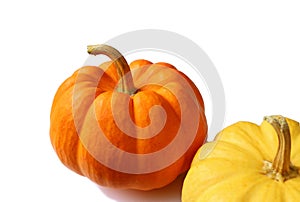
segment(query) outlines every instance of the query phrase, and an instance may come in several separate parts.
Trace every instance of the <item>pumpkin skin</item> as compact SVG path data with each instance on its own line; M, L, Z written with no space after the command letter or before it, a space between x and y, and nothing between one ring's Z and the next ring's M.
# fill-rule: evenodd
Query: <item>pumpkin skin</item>
M220 202L255 201L290 202L299 201L300 195L300 178L299 174L300 158L300 128L299 123L291 119L285 118L285 122L288 126L285 131L289 128L290 134L283 138L277 132L283 131L282 128L278 130L265 119L260 126L249 122L239 122L226 128L219 133L214 141L204 144L198 151L195 156L190 169L184 181L182 193L182 201L185 202ZM287 146L284 153L280 146ZM282 164L275 170L277 164L275 162ZM283 168L285 164L287 167Z
M86 66L79 69L61 85L57 91L53 101L50 118L50 137L53 147L62 163L70 169L79 174L87 177L98 185L116 188L147 190L163 187L175 180L177 176L188 170L193 157L200 146L205 142L207 135L207 127L202 96L197 88L189 78L168 63L152 63L146 60L136 60L129 65L129 69L120 69L121 64L127 66L125 59L112 48L104 45L107 50L100 53L105 54L115 60L111 62L106 62L98 66ZM163 153L161 157L155 157L151 163L140 158L136 158L132 161L125 156L131 154L141 156L160 152L175 139L180 126L184 132L168 153ZM188 118L197 114L198 122L191 120L182 126L181 122L183 112ZM120 129L116 119L124 126L133 134L129 134ZM144 132L150 133L155 132L159 129L155 136L144 137ZM164 114L153 110L158 106L164 109ZM143 84L148 81L156 81L162 85L151 84ZM153 168L157 165L160 169L145 171L145 167ZM130 128L130 123L143 129L139 130ZM179 156L177 149L184 148L184 153ZM176 159L166 166L167 159ZM120 82L120 72L125 79ZM133 85L142 87L132 90ZM105 142L110 142L114 149ZM196 128L196 131L191 131L190 128ZM103 131L100 135L99 128ZM128 82L122 86L122 82ZM178 100L183 100L180 104Z

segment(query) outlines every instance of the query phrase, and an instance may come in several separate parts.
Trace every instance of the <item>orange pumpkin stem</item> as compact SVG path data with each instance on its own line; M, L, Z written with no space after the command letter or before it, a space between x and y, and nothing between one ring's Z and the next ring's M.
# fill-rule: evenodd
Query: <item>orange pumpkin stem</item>
M267 116L263 119L265 120L272 125L276 132L278 136L278 141L279 143L277 152L275 157L273 161L273 163L267 162L265 162L264 169L266 172L267 176L271 177L273 179L283 182L288 179L298 176L298 168L297 168L291 164L290 160L291 150L291 139L289 127L285 117L277 115L273 115L275 116Z
M91 45L87 46L88 52L89 54L96 55L103 54L109 57L115 64L120 81L120 85L118 87L118 91L121 92L126 93L130 95L134 94L136 92L136 88L134 86L133 79L130 70L130 68L126 60L120 52L114 48L110 46L103 44L99 44L101 45Z

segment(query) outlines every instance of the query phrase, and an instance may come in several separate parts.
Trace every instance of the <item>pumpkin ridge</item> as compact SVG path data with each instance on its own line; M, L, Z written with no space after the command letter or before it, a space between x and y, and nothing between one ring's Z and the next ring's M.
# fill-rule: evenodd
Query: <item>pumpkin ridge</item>
M265 143L262 143L259 138L257 138L255 134L259 133L258 137L259 136L262 136L261 127L258 125L250 122L244 121L240 121L236 123L229 126L217 134L216 138L214 139L217 141L224 141L229 142L235 145L241 145L242 148L246 145L242 146L243 144L247 144L247 146L250 146L258 152L264 157L268 159L265 153L262 153L263 149L261 148L265 148ZM251 133L248 132L251 131Z
M170 107L170 108L173 112L175 116L178 119L176 120L181 120L181 114L178 114L176 109L176 105L175 107L171 101L170 103L170 101L166 96L165 97L163 93L159 93L159 90L165 87L161 87L161 88L155 91L153 91L156 95L160 97L160 99L162 99L164 103L167 103ZM177 100L176 101L177 103Z
M208 155L207 155L206 159L213 158L228 158L232 159L234 157L237 161L238 159L242 160L249 161L249 157L252 157L253 161L263 163L263 158L261 158L261 152L257 150L256 153L252 152L251 150L231 142L224 140L221 141L221 140L216 143L215 147L218 147L218 149L212 149ZM236 154L233 156L228 156L228 154ZM238 155L242 156L240 158L236 158L237 156ZM243 158L247 155L247 159ZM193 160L196 161L197 161L197 159ZM223 152L226 151L226 153Z
M163 86L160 87L160 88L155 91L155 92L168 102L171 106L173 110L176 114L178 119L180 120L181 118L181 110L179 104L175 95L167 88Z
M257 187L259 183L265 184L266 183L264 180L263 176L261 176L252 171L249 170L248 172L244 172L241 174L237 175L236 173L232 173L229 177L225 178L220 182L217 183L210 187L206 188L206 189L203 194L203 197L207 196L208 193L209 195L212 191L213 193L213 197L208 198L208 201L215 202L215 197L220 196L223 200L227 201L249 201L249 197L247 198L248 200L243 200L246 199L242 196L253 188ZM235 188L236 190L238 185L239 192L235 192ZM244 180L249 178L251 177L251 181L249 180ZM256 175L256 179L254 181L254 175ZM219 192L215 192L215 189L219 190ZM226 200L226 196L228 197L227 200ZM224 188L219 188L222 187ZM261 200L264 201L266 200Z
M248 189L241 195L243 196L240 201L251 201L256 202L258 198L254 198L254 201L253 198L253 197L257 197L257 196L259 197L260 201L274 201L274 200L267 198L271 195L273 199L274 195L274 194L278 194L279 197L280 195L280 198L276 197L276 201L285 201L283 195L283 191L280 189L276 190L273 194L268 193L270 194L268 196L264 195L265 196L258 196L260 194L257 194L262 190L258 188L258 186L265 187L269 187L269 192L272 190L270 186L276 187L277 185L273 183L273 181L268 180L267 182L266 179L262 177L256 182L252 182L250 184L252 183L252 186L248 187ZM279 195L277 192L280 192ZM255 191L258 192L258 193L256 193L255 192ZM265 198L262 198L263 197Z
M63 94L68 90L71 88L74 88L75 79L73 78L78 74L78 70L71 75L73 76L68 77L59 87L54 96L54 97L52 105L50 115L50 119L52 115L53 117L53 112L56 107L56 104L60 101L62 94Z
M154 119L161 119L161 117L154 117L153 120L150 120L150 110L156 105L162 108L166 114L166 119L163 128L159 131L156 132L155 136L145 139L137 139L137 153L143 153L141 154L149 153L158 152L169 144L175 137L177 129L173 132L173 127L170 123L171 119L173 124L173 125L177 125L173 122L176 122L176 114L171 106L167 100L155 91L149 90L143 90L132 96L133 114L133 119L135 124L139 127L144 128L151 127L152 121L158 121ZM146 111L148 112L138 111L150 104L145 105L144 101L148 102L153 99L157 101L150 101L156 103ZM140 115L146 113L146 117L140 117ZM162 136L164 136L164 142L160 141ZM171 127L172 131L168 130L167 132L166 130ZM173 134L173 137L169 136Z
M286 118L287 121L290 129L290 134L292 139L293 139L291 147L291 159L292 163L296 166L300 167L300 154L299 156L300 151L300 147L297 146L300 145L300 127L299 123L293 120Z
M96 98L88 111L88 116L85 117L84 124L85 122L88 126L91 118L95 116L94 121L98 123L96 124L103 134L102 135L115 147L126 152L134 154L136 153L136 142L139 141L135 138L125 133L127 132L122 131L122 128L119 128L118 124L121 124L126 127L126 123L124 124L123 120L115 120L116 117L112 111L112 97L116 96L127 96L125 94L111 91L107 91L102 93ZM133 121L132 116L133 112L132 111L132 107L128 107L131 121ZM133 106L132 98L130 98L130 105ZM123 111L122 105L119 110ZM131 132L135 132L131 130L136 128L130 128ZM89 134L94 132L89 130ZM129 144L123 144L123 142L127 142ZM117 124L118 121L122 123ZM103 122L106 124L101 124ZM94 115L90 115L94 113ZM86 131L83 132L86 133ZM126 107L125 108L127 111ZM88 134L83 134L86 135Z
M205 159L205 168L201 168L204 164L193 166L189 171L187 178L189 178L190 184L193 184L193 187L193 188L187 186L187 183L185 182L183 191L183 195L188 197L189 193L188 192L189 189L199 189L193 194L197 195L201 195L198 201L208 201L215 202L219 201L218 198L222 198L222 201L244 201L239 199L247 189L241 188L250 185L254 182L252 181L248 181L248 184L242 184L243 180L255 175L258 181L262 181L264 177L258 173L249 169L245 169L243 173L238 173L231 169L235 165L224 167L225 164L230 163L230 159L226 160L223 158L211 158L209 159ZM236 185L239 185L239 195L230 193L236 189ZM192 179L193 172L201 173L197 179ZM216 168L217 165L223 165L221 172ZM213 168L216 175L212 173L210 164L215 166ZM184 198L183 201L191 201L190 198ZM200 181L195 183L191 183L191 180ZM205 172L205 169L210 170L210 173ZM219 192L215 192L215 190L219 190ZM233 198L233 196L236 197L238 198Z
M294 179L293 181L288 181L284 184L286 184L285 195L290 197L293 196L293 198L297 199L298 196L300 191L300 187L298 186L300 182L300 181L299 177L298 179ZM299 200L295 200L295 202L300 200L298 199Z
M59 158L62 163L75 172L82 175L79 168L77 164L77 154L73 152L77 149L78 138L74 123L73 118L72 110L69 110L72 105L71 97L67 95L72 94L74 86L72 82L66 87L62 86L58 89L65 90L57 95L55 104L52 108L50 119L51 123L50 128L50 139L53 147ZM69 79L74 81L74 77L69 77ZM65 102L66 100L67 104L63 105L62 102ZM64 112L63 114L64 116L61 115L62 111ZM59 124L53 124L57 122Z

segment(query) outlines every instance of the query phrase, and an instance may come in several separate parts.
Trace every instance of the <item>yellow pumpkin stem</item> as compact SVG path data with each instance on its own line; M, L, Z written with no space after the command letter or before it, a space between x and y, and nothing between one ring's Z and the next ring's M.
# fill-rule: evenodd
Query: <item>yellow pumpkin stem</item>
M290 158L291 152L291 139L289 127L285 117L279 115L276 115L272 116L267 116L263 119L265 120L272 125L276 132L278 136L278 141L279 143L277 152L275 157L272 163L266 161L264 167L265 174L273 179L283 182L291 178L293 178L299 175L298 172L298 168L297 168L291 164Z
M107 56L114 62L117 69L117 72L120 79L120 85L118 89L119 93L120 92L126 93L130 95L134 94L136 90L134 86L133 79L130 70L130 68L126 60L120 52L114 48L110 46L104 44L100 44L98 45L89 45L87 46L88 52L89 54L96 55L103 54Z

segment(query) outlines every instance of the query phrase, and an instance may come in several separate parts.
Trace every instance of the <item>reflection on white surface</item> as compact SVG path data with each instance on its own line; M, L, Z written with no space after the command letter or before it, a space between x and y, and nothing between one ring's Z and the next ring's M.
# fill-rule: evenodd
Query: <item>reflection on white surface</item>
M99 188L104 195L108 198L109 198L113 201L120 202L180 202L181 200L181 193L184 177L185 179L185 174L182 174L172 183L167 186L160 189L153 190L149 191L127 190L122 190L103 187L99 187Z

